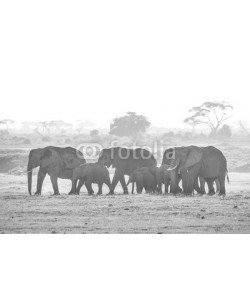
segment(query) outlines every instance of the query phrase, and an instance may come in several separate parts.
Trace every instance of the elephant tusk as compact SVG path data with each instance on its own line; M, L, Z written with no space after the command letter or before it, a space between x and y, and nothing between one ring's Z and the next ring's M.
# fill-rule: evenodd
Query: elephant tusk
M178 165L175 166L171 168L171 167L167 169L167 171L171 171L177 168Z
M86 165L86 163L82 163L84 164L80 164L79 167Z

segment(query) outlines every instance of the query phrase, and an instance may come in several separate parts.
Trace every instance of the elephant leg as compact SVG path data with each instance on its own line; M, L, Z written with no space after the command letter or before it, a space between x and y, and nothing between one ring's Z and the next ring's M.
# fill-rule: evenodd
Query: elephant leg
M208 194L209 195L211 196L215 194L214 185L214 180L209 178L208 177L207 182L209 191Z
M180 185L177 185L176 192L178 194L182 193L182 189L178 186Z
M97 195L102 195L102 189L103 183L99 183L98 186L98 190Z
M172 172L171 170L170 177L170 193L177 194L177 193L181 193L182 191L182 190L179 186L179 185L181 178L177 171L178 170L173 170Z
M134 194L134 190L135 182L132 182L132 186L131 193Z
M189 172L187 174L187 180L186 191L186 195L193 195L195 185L197 181L198 176L198 172L194 169L195 170L189 170ZM199 190L199 187L198 188Z
M137 194L141 194L143 190L143 186L140 186L142 185L137 182L136 183L136 188Z
M80 180L79 178L78 184L76 190L76 194L78 194L79 196L80 192L80 191L82 187L84 184L85 181L82 177Z
M202 191L202 187L201 189L202 183L200 187L199 185L199 177L195 180L194 185L194 190L199 194L204 194Z
M124 176L123 174L120 178L120 182L122 186L124 193L124 194L128 194L128 191Z
M152 192L153 194L157 192L155 186L152 187Z
M170 193L176 194L177 192L177 185L178 177L177 170L173 170L173 172L172 170L170 174L171 180L170 189Z
M112 190L114 191L116 186L120 179L121 174L116 170L112 181Z
M68 193L69 195L76 194L76 190L77 182L78 180L74 178L70 181L72 181L72 186L70 192Z
M73 178L71 181L72 184L71 189L68 194L69 195L75 194L73 192Z
M154 193L158 193L158 187L156 179L154 178L152 185L152 192Z
M168 194L169 191L170 181L169 179L166 179L164 183L165 186L164 189L165 194ZM171 189L170 192L172 192Z
M223 197L226 193L225 188L225 174L219 174L218 181L219 179L220 189L219 195L223 195Z
M181 180L181 178L178 174L177 176L177 185L176 189L177 193L182 193L182 190L179 185Z
M45 178L47 173L40 168L38 173L37 182L37 189L35 193L35 195L40 195L41 193L43 182Z
M187 191L187 187L186 172L185 171L181 170L181 174L180 174L182 181L182 186L183 194L185 195Z
M215 179L216 191L216 193L219 193L220 191L220 183L218 179Z
M199 165L195 165L187 170L183 170L182 172L182 176L183 184L185 191L184 189L184 194L189 195L193 195L195 184L198 179L199 169L200 171L200 167Z
M201 194L205 194L206 193L205 188L205 179L203 177L199 176L200 186L200 190Z
M164 193L167 194L168 194L169 190L169 182L166 182L164 188Z
M85 182L85 185L89 195L93 195L94 193L93 189L92 188L92 182L88 180L88 181Z
M104 183L109 187L109 191L108 195L113 195L114 193L113 188L112 190L112 185L110 181L110 178L109 177L105 179Z
M52 184L52 186L54 191L54 195L60 195L58 187L58 178L53 172L51 175L50 173L50 177Z
M187 191L187 195L193 195L194 191L195 184L196 180L196 179L192 177L194 176L189 174L188 179ZM199 187L198 188L199 190Z
M152 188L151 184L147 184L145 189L147 193L152 193L153 192L153 188Z
M157 192L160 194L162 194L162 184L160 181L157 185Z

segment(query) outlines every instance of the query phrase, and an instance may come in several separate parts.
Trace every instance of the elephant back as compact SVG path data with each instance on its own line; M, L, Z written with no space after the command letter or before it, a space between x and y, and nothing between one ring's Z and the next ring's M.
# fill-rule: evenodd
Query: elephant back
M147 150L142 148L130 149L123 148L121 152L123 154L125 154L121 157L127 157L124 159L122 158L117 155L113 165L117 167L123 166L125 170L125 173L129 175L130 174L135 170L139 168L145 167L152 168L156 167L157 163L152 153Z
M82 164L86 163L86 161L84 158L82 153L78 150L74 148L70 147L65 147L67 148L60 148L60 150L58 152L64 165L64 168L67 169L73 169Z
M43 158L49 159L49 158L53 160L53 162L57 164L57 166L59 166L61 172L59 173L63 173L66 170L72 170L81 164L83 164L87 162L84 158L82 153L76 149L72 147L67 147L63 148L59 147L49 146L44 148L43 155L42 159Z

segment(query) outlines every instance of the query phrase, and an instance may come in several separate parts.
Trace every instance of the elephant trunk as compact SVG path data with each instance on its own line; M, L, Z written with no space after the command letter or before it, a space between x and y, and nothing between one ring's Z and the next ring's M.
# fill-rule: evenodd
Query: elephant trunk
M135 183L133 181L132 185L132 189L131 193L134 194L134 189Z
M32 172L34 167L30 159L29 157L29 159L27 169L28 185L28 191L31 196L32 194Z
M171 171L175 169L179 166L180 161L180 157L178 157L178 158L171 161L170 165L167 170L170 171Z
M30 171L27 167L28 184L28 191L31 196L32 194L32 168Z

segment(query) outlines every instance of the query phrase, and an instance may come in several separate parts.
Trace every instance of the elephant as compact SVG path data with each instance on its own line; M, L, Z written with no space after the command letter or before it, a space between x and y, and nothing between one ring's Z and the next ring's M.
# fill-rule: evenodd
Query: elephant
M172 171L171 174L171 185L172 189L176 194L177 180L177 176L179 172L181 174L183 189L184 194L189 195L193 193L194 189L199 192L202 192L198 184L198 177L200 176L204 178L208 185L210 195L214 194L213 184L216 179L218 179L220 186L219 195L225 195L225 180L227 173L227 162L225 157L222 152L218 149L212 146L203 147L191 146L187 147L178 147L174 148L166 149L163 156L162 164L168 164L171 166L168 170Z
M28 183L28 191L31 196L32 192L32 172L35 167L40 167L38 172L37 183L37 189L34 195L40 195L41 193L43 182L47 173L50 177L54 191L54 195L59 195L58 182L58 178L67 179L72 180L73 170L76 167L87 162L84 158L82 153L76 149L71 147L62 148L60 147L49 146L42 148L32 149L29 154L27 169Z
M171 166L164 164L159 167L156 167L155 170L151 169L151 173L153 171L155 175L156 179L157 188L157 192L160 194L162 194L162 184L164 184L165 188L165 190L164 191L166 195L169 191L169 188L171 180L171 171L170 171L167 169ZM181 193L182 191L183 190L179 187L179 183L181 179L180 175L179 175L176 183L177 185L177 193ZM171 193L171 190L170 191Z
M102 187L104 182L107 186L108 186L110 191L109 194L113 194L113 192L109 175L109 171L108 170L105 166L98 163L87 163L78 166L74 169L72 179L72 194L79 194L81 188L84 183L87 189L89 195L92 195L94 192L92 188L92 183L94 183L98 184L99 189L97 194L100 195L102 194ZM78 186L77 185L77 181L79 181Z
M130 174L128 183L126 184L128 185L131 183L136 183L137 193L142 193L143 189L145 189L146 193L154 193L156 190L156 181L154 175L153 175L148 167L143 167L135 170Z
M98 162L104 164L109 168L111 166L115 169L115 173L112 182L112 187L113 191L114 191L117 184L120 180L124 193L124 194L128 194L128 191L124 175L129 175L138 168L145 167L154 167L158 164L152 153L145 149L141 148L131 149L119 147L114 147L110 148L106 148L102 150L99 156ZM132 188L132 194L134 190L134 182Z

